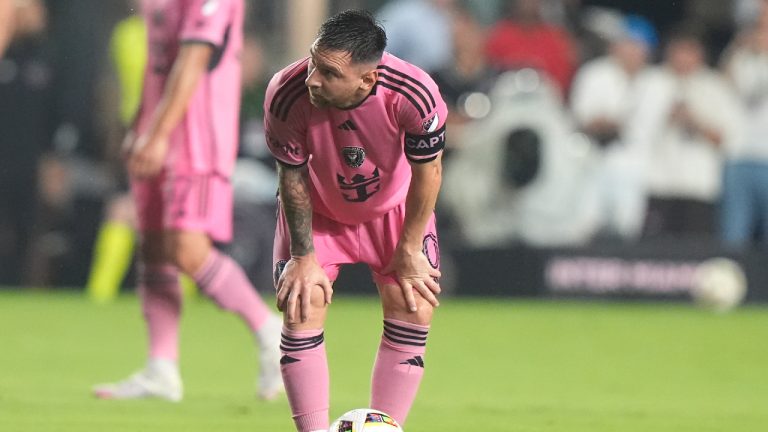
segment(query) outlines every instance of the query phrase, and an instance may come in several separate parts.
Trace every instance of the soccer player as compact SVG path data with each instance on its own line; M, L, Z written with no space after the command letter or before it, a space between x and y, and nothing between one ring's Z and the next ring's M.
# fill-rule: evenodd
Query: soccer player
M424 370L424 355L429 328L440 287L436 278L440 277L434 209L441 182L441 156L445 143L445 121L448 111L433 80L420 69L385 52L386 38L384 30L367 11L345 11L325 21L307 57L278 72L269 84L265 102L265 123L268 146L279 163L279 210L274 249L274 259L278 307L284 314L282 341L282 372L296 427L299 432L324 431L329 427L329 374L324 343L323 327L332 294L332 286L341 265L360 262L370 265L383 307L384 329L373 371L370 406L388 413L403 424L417 393Z
M139 230L141 234L139 292L149 337L149 359L145 368L122 382L97 386L94 393L101 398L124 399L156 397L176 402L182 398L182 386L178 368L178 332L182 301L178 275L182 272L192 277L201 291L224 309L238 314L253 332L261 348L259 394L264 399L274 398L282 389L279 361L280 319L264 303L237 264L212 246L212 241L229 241L232 229L232 189L229 179L236 158L240 91L240 72L239 54L242 47L244 0L146 0L142 6L148 29L149 56L144 81L141 107L135 125L135 136L127 139L127 164L138 215Z

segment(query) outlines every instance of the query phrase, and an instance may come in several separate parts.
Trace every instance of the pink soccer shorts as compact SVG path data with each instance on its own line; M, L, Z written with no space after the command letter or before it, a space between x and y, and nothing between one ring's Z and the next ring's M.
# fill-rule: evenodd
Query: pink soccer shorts
M405 216L405 204L403 203L387 213L373 220L356 225L345 225L317 213L313 213L313 240L317 259L331 281L335 281L342 265L347 264L366 263L372 271L374 281L380 285L384 284L397 285L398 283L394 276L382 274L383 269L388 265L399 240ZM284 267L290 258L290 236L286 219L281 206L278 203L278 215L273 254L273 266L275 287ZM438 269L440 265L438 241L434 213L428 222L423 239L423 250L433 268Z
M142 232L172 230L202 232L207 233L214 241L225 242L231 240L232 230L233 193L231 184L228 179L218 175L198 174L170 175L164 172L152 179L144 180L131 179L131 189L136 205L139 228Z

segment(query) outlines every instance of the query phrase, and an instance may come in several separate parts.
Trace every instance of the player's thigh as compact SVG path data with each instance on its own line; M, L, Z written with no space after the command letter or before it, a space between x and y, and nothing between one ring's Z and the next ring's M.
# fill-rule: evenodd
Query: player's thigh
M417 312L410 311L407 305L403 291L399 285L384 283L377 283L377 288L379 292L381 300L384 318L387 319L394 319L420 325L429 325L433 317L434 309L432 305L417 291L413 289L413 292L417 307Z
M334 222L314 212L312 226L312 236L317 260L330 281L335 281L342 265L356 262L350 255L350 249L357 249L354 228ZM287 219L281 205L278 200L277 217L273 247L273 280L275 288L284 269L291 257L290 248L291 237Z
M361 239L359 247L361 254L373 273L374 280L377 285L398 284L395 274L384 274L384 270L390 264L400 239L405 221L405 204L403 203L382 216L361 225L360 235ZM440 270L440 257L435 214L433 213L430 217L425 228L422 240L422 250L431 267L436 270Z
M201 269L212 249L212 243L207 233L199 231L166 230L164 233L164 245L167 259L172 262L185 273L189 275L194 275Z

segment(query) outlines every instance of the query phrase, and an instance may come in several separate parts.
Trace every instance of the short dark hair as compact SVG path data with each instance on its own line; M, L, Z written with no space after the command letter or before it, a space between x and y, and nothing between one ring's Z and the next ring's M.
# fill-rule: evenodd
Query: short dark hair
M381 58L387 43L387 37L384 29L369 12L362 10L346 10L333 16L323 23L319 31L316 46L320 49L326 49L346 52L350 54L352 63L378 62Z

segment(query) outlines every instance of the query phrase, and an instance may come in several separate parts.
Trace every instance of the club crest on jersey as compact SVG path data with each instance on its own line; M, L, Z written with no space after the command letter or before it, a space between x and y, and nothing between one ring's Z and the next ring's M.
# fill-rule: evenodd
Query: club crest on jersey
M423 120L422 127L424 132L429 133L433 132L436 130L439 123L439 116L440 115L436 114L431 118L424 121Z
M345 147L342 149L342 153L344 161L349 167L353 168L357 168L361 166L365 160L365 149L358 147Z

